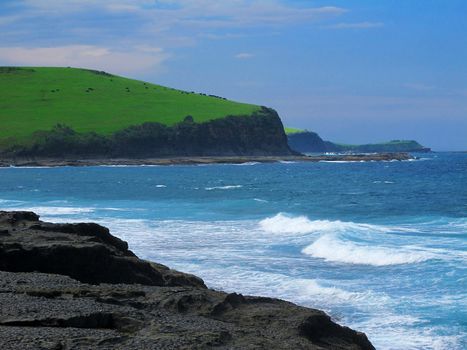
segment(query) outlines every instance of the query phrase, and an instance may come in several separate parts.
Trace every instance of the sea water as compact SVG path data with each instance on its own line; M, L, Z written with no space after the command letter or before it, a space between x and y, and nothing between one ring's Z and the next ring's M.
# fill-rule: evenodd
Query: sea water
M466 348L467 310L467 154L437 153L422 156L421 160L398 162L308 163L291 163L189 166L10 168L0 169L0 208L7 210L34 210L45 220L57 222L92 221L108 226L113 234L129 242L131 249L138 255L202 277L210 288L281 298L306 306L326 310L335 321L366 333L377 349L439 349L460 350Z

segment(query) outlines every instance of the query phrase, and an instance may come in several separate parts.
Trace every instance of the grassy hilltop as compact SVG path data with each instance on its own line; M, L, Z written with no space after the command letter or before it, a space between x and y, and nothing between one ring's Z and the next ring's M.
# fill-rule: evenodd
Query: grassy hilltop
M25 141L36 131L49 130L59 123L70 127L77 132L93 132L103 135L108 135L133 125L140 125L146 122L157 122L170 126L182 121L186 115L192 115L196 123L221 118L230 115L249 115L259 110L259 106L234 102L218 97L182 91L96 71L72 68L42 68L30 67L26 68L0 67L0 145L13 141Z
M284 127L284 132L285 130L286 135L290 135L295 134L306 132L306 130L296 128L288 127Z

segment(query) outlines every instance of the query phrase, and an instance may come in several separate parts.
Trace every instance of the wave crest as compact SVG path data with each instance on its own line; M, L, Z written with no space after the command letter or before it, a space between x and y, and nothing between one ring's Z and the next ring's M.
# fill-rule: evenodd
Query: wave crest
M345 242L330 233L322 236L313 243L302 250L302 252L316 258L321 258L327 261L352 264L357 264L379 266L383 266L405 264L422 262L432 258L431 254L426 252L414 251L397 251L391 248L360 245L350 242Z
M219 186L211 187L207 187L204 189L210 191L213 190L223 190L234 189L241 188L244 186L240 185L228 185L224 186Z
M280 213L275 216L264 219L259 222L259 225L262 230L266 232L278 234L282 233L287 234L326 233L343 233L348 232L371 233L382 233L397 232L401 233L406 232L418 232L418 230L414 228L406 227L377 225L342 221L338 220L334 221L326 220L311 220L305 216L291 216L284 213Z
M321 230L324 229L329 229L333 222L325 220L321 220L313 221L309 220L306 216L302 216L292 217L282 213L280 213L272 217L261 220L259 224L261 229L264 231L277 234L282 233L296 233L303 234Z

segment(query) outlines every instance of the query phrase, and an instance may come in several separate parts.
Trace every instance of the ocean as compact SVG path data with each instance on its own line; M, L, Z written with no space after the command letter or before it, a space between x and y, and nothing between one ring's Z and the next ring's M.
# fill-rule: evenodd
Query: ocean
M45 220L59 222L97 222L110 228L113 234L129 242L130 248L139 256L202 277L210 288L279 298L326 311L335 321L366 333L377 349L395 350L428 349L464 350L467 345L467 153L434 153L420 155L420 160L399 162L301 163L286 162L269 164L248 163L241 165L25 168L0 168L0 208L4 210L34 210Z

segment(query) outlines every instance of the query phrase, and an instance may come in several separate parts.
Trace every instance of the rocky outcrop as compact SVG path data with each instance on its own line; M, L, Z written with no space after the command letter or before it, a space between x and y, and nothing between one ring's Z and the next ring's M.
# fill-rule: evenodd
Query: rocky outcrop
M0 240L0 270L16 272L40 272L66 275L79 281L92 284L105 283L138 283L159 286L191 285L201 287L205 286L202 280L193 276L173 271L162 265L157 265L137 258L128 248L127 243L111 235L108 229L99 225L91 223L71 224L56 224L41 222L36 214L28 212L0 212L0 232L2 232Z
M424 153L431 152L431 149L423 146L416 141L412 140L395 140L387 142L371 144L353 145L344 145L326 141L327 152L342 152L365 153L373 153L396 152L405 152Z
M302 132L296 132L287 135L289 146L294 150L298 152L305 153L339 152L343 153L347 152L352 153L386 153L409 152L429 152L432 150L423 146L417 142L412 140L395 140L383 143L356 145L345 145L323 140L318 134L310 131L304 131Z
M28 144L12 146L0 153L2 158L21 158L88 159L172 157L189 156L285 156L297 154L289 148L282 123L276 111L264 107L250 116L230 116L201 123L196 123L191 116L187 116L183 122L170 126L157 123L146 123L129 127L108 136L91 133L78 133L65 125L58 125L51 131L36 132Z
M106 228L93 224L52 224L43 222L32 212L0 212L0 346L4 349L162 349L343 349L374 349L364 334L336 324L323 312L298 306L281 300L232 294L207 289L199 278L171 270L166 267L138 259L128 248L126 243L111 235Z

